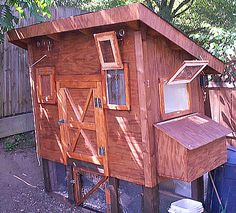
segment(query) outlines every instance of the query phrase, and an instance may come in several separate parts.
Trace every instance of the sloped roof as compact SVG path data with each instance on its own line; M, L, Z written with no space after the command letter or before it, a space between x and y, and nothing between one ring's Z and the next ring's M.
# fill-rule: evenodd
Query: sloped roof
M220 73L224 72L224 63L217 58L212 55L203 48L198 45L189 38L184 34L143 5L138 3L125 6L104 10L98 11L93 13L89 13L77 16L72 16L64 19L60 19L48 22L46 22L12 30L8 32L9 41L19 46L27 48L23 41L33 37L52 34L69 31L77 30L81 30L89 28L107 25L129 22L138 21L142 22L168 39L183 49L196 58L209 61L208 66Z
M154 125L157 128L175 140L183 146L189 150L196 149L213 141L217 139L222 138L233 131L229 129L212 120L208 117L201 114L197 113L191 115L178 118L163 122L158 123Z

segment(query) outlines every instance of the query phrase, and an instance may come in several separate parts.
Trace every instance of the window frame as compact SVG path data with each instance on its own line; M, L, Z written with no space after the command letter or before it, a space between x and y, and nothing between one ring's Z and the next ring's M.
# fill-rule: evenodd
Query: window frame
M37 99L38 103L44 104L56 104L56 99L57 101L56 94L56 87L55 72L55 68L53 67L37 67L36 70L36 87ZM42 76L49 76L50 80L50 95L46 96L43 96L42 80Z
M188 60L184 61L180 68L168 79L167 84L174 84L185 83L189 83L194 79L196 78L199 73L201 73L202 70L208 65L208 61L198 60ZM189 66L190 67L199 66L203 66L188 80L189 79L181 80L176 80L176 76L177 78L179 74L187 67Z
M166 79L160 79L159 88L160 107L160 111L161 119L164 120L174 118L185 115L192 113L192 100L191 87L190 83L183 82L179 82L179 84L185 83L186 85L189 99L188 100L188 109L183 110L179 110L172 112L166 113L165 110L164 89L164 85L165 83L168 84L168 80Z
M102 70L118 69L122 69L123 67L122 59L121 58L119 46L115 31L108 31L110 32L106 32L94 34L94 37L97 50L99 58L101 64ZM100 42L102 42L103 41L110 41L113 55L114 57L114 62L106 62L104 61L101 47Z
M129 77L129 73L128 64L126 63L124 63L123 68L118 68L120 69L114 68L116 69L102 70L101 72L102 76L103 100L103 104L104 108L114 110L130 110L130 94ZM126 103L125 105L109 104L107 89L107 71L111 71L113 70L124 70L124 74L125 88L126 98L125 96Z

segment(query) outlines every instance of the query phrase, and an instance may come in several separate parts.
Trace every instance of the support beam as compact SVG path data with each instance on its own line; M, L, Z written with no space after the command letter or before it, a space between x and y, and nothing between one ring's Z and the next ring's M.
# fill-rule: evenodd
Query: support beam
M68 165L66 168L67 175L67 179L68 183L67 182L68 192L68 199L71 203L75 203L74 188L73 170L73 166L72 165Z
M106 195L107 198L106 199L107 206L108 212L115 213L119 213L119 207L118 194L118 190L119 180L115 178L111 177L109 177L109 183L107 187L107 191L108 191Z
M191 183L191 191L192 199L199 201L203 203L204 203L204 181L203 176L202 176Z
M151 188L147 187L143 187L143 212L146 213L159 213L159 200L158 185L156 186Z
M44 182L45 191L47 192L51 192L52 190L50 176L49 165L49 161L46 159L42 159L43 174Z

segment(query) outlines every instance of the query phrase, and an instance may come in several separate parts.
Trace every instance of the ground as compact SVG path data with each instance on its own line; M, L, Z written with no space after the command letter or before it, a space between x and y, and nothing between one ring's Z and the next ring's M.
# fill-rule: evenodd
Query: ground
M17 135L3 139L0 139L0 191L1 189L0 198L0 213L76 213L87 213L92 211L79 208L72 205L65 199L65 200L58 196L47 194L44 189L42 167L38 161L35 149L34 133L32 132ZM171 203L172 202L181 198L182 197L172 197L167 194L160 193L160 213L166 213Z
M78 213L91 212L72 205L65 200L45 193L42 174L42 168L37 159L34 145L34 136L32 132L25 135L22 135L0 140L0 187L1 191L0 196L0 213L13 213L17 212L30 213Z

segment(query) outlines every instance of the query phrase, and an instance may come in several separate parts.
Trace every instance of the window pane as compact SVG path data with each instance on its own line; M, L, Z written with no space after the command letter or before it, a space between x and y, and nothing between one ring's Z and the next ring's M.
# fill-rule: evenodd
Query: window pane
M180 80L188 80L192 79L197 72L203 67L201 66L187 66L176 76L175 81Z
M172 85L166 84L164 82L164 103L165 113L169 113L178 111L187 110L189 109L189 96L187 88L187 84L184 83L180 84L170 84Z
M107 71L107 90L108 104L121 105L125 105L126 103L125 84L124 74L124 70L111 70Z
M100 45L101 49L104 62L107 63L115 62L115 61L112 49L111 42L110 40L106 40L104 41L100 41Z

